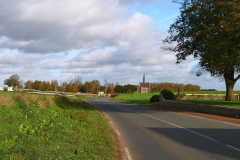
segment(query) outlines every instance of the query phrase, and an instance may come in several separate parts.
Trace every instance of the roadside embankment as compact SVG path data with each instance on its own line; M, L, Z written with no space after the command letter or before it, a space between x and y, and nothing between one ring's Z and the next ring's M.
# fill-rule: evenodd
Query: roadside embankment
M183 102L173 101L164 100L162 96L163 95L160 95L159 100L159 104L162 106L166 106L171 108L184 110L187 111L203 113L217 115L229 117L236 118L240 117L240 109L238 108L225 107L221 106L208 105L192 103Z

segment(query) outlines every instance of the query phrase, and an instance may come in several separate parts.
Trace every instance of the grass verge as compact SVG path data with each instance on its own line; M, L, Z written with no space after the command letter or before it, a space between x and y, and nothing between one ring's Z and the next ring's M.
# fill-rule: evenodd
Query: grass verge
M6 96L0 95L0 159L78 159L115 159L116 155L116 144L112 136L112 130L103 117L94 107L89 104L84 102L84 98L80 97L69 98L63 97L39 96L27 96L23 94L13 94L11 93Z

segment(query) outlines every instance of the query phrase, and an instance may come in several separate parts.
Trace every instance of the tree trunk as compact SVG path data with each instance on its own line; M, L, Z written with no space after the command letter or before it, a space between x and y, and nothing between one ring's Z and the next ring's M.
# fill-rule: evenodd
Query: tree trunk
M234 79L225 78L226 88L226 96L225 101L233 101L234 100L233 97L233 89L236 82Z

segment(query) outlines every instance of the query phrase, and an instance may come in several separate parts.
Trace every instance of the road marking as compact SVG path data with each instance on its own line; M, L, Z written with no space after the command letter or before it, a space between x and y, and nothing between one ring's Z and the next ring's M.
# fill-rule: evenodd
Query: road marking
M100 101L98 100L96 99L96 101Z
M129 152L127 148L125 148L125 151L127 155L128 160L132 160L132 159Z
M117 136L121 136L117 129L115 129L117 134L119 135Z
M203 137L211 140L216 142L218 141L209 137L196 132L185 128L175 124L168 122L164 120L153 117L146 114L140 113L141 114L148 117L161 121L166 123L177 127L188 131Z
M202 119L211 120L224 123L233 125L240 126L239 124L230 123L230 122L221 121L213 119L202 117L194 115L188 115L190 116ZM184 114L182 113L176 113L182 115ZM187 115L189 114L185 114L183 115Z
M229 145L225 145L227 146L238 151L240 151L240 149L234 147Z

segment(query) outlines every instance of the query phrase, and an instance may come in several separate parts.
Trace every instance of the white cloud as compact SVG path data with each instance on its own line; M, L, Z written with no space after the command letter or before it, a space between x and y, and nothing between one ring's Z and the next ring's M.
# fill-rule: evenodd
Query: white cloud
M137 84L142 80L142 74L146 72L146 79L151 82L172 82L200 84L210 87L212 86L204 84L204 79L208 79L209 82L216 84L216 79L210 78L205 75L201 78L197 78L193 72L195 71L194 66L188 65L193 59L191 59L179 65L175 65L176 58L173 53L166 52L161 51L162 39L166 37L167 33L158 29L160 27L155 24L152 18L139 12L133 13L127 11L126 6L137 3L144 4L150 3L146 0L137 1L135 0L89 0L85 1L73 0L45 0L41 1L33 0L11 0L5 1L1 0L0 13L0 82L14 74L18 74L26 81L30 79L35 80L46 80L57 79L60 81L67 81L77 75L81 75L84 81L96 79L102 81L107 78L111 82L115 82ZM71 55L71 50L80 50L75 55ZM151 4L157 2L156 0L150 0Z

